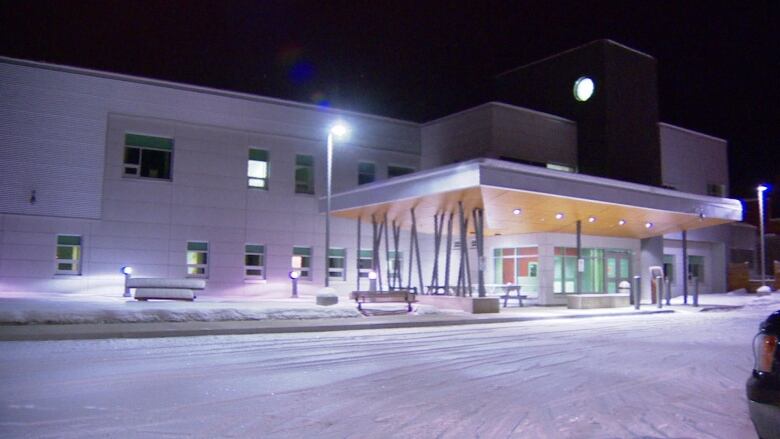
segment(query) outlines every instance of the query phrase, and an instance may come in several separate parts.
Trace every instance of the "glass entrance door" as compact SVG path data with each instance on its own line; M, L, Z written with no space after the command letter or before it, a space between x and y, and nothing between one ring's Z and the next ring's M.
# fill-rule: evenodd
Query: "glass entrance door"
M607 251L605 255L606 262L605 267L605 274L607 290L607 293L617 293L619 283L625 280L630 282L630 253L622 252Z

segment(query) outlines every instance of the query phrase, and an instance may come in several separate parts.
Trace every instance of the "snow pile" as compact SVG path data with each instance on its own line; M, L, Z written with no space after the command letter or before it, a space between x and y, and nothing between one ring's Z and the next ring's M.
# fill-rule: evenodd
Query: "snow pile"
M214 298L200 299L194 302L168 301L153 301L141 302L126 298L78 295L44 295L14 294L0 294L0 324L65 324L214 321L263 320L302 320L364 317L351 301L329 306L316 305L313 297L303 297L296 299L263 299L242 297L232 298ZM413 314L426 315L448 313L432 306L415 304ZM370 304L365 307L393 311L398 310L400 314L405 314L406 304Z

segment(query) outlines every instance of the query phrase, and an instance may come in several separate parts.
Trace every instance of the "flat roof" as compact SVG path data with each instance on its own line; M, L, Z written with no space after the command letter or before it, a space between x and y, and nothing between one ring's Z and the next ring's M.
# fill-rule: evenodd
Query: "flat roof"
M591 235L644 238L729 223L742 220L742 204L737 200L686 193L668 189L579 174L570 173L493 159L476 159L373 183L333 195L331 199L331 212L333 216L371 221L372 214L379 222L386 214L388 221L395 221L406 229L411 226L411 208L415 209L418 231L433 233L433 218L436 213L457 212L459 201L469 216L473 208L483 208L485 213L485 235L550 232L575 233L577 220L582 221L582 234ZM320 211L325 211L325 199L320 199ZM512 212L516 209L522 210L518 216Z

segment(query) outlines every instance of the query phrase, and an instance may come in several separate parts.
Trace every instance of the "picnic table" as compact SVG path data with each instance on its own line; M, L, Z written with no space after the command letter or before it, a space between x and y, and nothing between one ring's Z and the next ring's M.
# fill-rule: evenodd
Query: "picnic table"
M527 299L526 295L521 294L521 285L511 284L485 284L485 288L493 294L497 294L500 299L503 299L503 307L506 308L510 297L516 298L520 307L523 307L523 299ZM515 295L511 295L513 291Z

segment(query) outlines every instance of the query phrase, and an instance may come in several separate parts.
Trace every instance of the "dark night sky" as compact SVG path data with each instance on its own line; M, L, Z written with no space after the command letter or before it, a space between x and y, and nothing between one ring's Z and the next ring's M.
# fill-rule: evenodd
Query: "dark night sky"
M423 122L480 103L493 75L596 39L610 38L658 58L661 120L728 139L729 155L733 196L752 196L756 182L773 180L780 185L780 59L779 1L605 1L440 2L387 0L370 2L350 1L42 1L0 0L0 55L51 62L271 96Z

